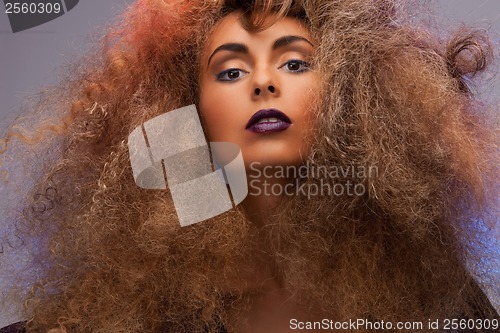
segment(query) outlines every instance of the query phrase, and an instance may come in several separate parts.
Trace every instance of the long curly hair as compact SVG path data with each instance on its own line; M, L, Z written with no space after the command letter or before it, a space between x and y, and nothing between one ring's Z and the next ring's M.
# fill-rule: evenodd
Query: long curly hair
M359 318L389 321L423 321L448 318L499 318L475 281L481 276L483 289L498 287L486 263L482 231L492 227L498 217L498 122L488 108L475 100L471 88L475 74L486 68L493 51L484 32L460 30L446 42L414 22L400 0L211 1L139 0L125 11L122 20L107 32L98 51L79 63L50 97L57 102L48 105L59 121L39 126L31 136L12 127L5 137L4 162L9 153L8 145L17 137L29 142L48 143L53 149L16 225L20 235L33 252L33 273L18 278L19 286L32 286L24 297L27 332L215 332L221 324L237 323L256 292L248 283L259 271L269 269L284 288L297 294L300 301L338 321ZM316 126L307 163L345 168L364 166L377 168L376 177L358 178L353 172L341 174L336 182L357 181L367 190L361 195L286 196L264 226L256 229L241 207L188 227L179 227L170 191L143 190L134 183L127 146L127 135L145 121L167 111L198 102L198 72L200 53L213 27L227 14L239 10L246 29L258 31L265 28L267 13L294 17L306 23L318 44L312 64L322 78L318 101L312 108ZM300 178L300 186L319 186L317 177ZM255 253L266 253L274 264L263 267Z

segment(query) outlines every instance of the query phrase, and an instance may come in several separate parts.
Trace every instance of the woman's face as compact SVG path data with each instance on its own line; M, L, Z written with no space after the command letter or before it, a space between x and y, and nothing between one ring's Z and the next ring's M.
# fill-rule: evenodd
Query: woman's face
M232 13L220 21L209 38L202 55L200 73L200 109L206 128L209 140L213 142L222 141L236 143L241 147L246 166L258 161L263 165L296 165L301 163L309 152L309 145L305 139L307 134L312 128L311 104L319 86L319 79L317 73L311 69L309 64L314 52L314 44L308 31L297 19L283 18L267 29L256 33L249 32L242 27L237 13Z

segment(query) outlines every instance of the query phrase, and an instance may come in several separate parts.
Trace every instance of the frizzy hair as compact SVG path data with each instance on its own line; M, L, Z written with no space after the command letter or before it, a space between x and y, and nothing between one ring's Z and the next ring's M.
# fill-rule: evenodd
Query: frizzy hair
M107 32L97 57L90 57L59 89L69 92L55 103L59 125L39 126L32 141L51 141L47 133L58 132L58 152L33 190L33 195L17 225L27 243L36 241L34 257L40 275L27 281L32 287L25 301L28 332L215 332L221 322L229 327L240 319L253 296L246 282L263 264L252 256L260 251L269 255L273 263L269 269L283 287L296 292L302 302L335 320L362 318L390 321L423 321L447 318L498 318L473 278L485 272L479 231L497 218L498 130L491 122L486 107L476 102L469 86L473 75L485 69L493 54L487 36L478 31L460 30L444 47L435 35L406 21L395 0L213 1L141 0L128 8L121 22ZM203 46L215 25L227 14L238 10L247 29L258 31L266 27L265 13L294 17L307 24L317 43L312 67L320 73L322 88L310 110L316 116L309 163L330 166L375 166L379 171L376 177L357 179L351 173L336 181L359 180L368 191L361 196L286 197L262 230L257 230L240 207L190 227L180 228L169 191L141 190L133 180L126 141L129 133L143 122L169 110L198 102L198 63ZM16 136L29 141L29 136L12 130L4 137L8 145ZM304 186L315 186L319 179L300 179Z

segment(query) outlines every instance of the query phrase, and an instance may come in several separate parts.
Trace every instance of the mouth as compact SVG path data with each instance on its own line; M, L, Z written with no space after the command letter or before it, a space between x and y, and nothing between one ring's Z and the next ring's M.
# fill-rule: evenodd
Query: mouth
M257 112L251 117L246 126L245 129L249 130L256 133L260 133L275 132L286 130L292 123L289 117L284 113L276 109L262 109Z

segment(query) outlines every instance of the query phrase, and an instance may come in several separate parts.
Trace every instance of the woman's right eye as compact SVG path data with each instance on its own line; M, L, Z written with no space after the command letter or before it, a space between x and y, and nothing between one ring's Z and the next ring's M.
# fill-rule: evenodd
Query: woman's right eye
M220 81L235 81L241 78L247 74L248 73L244 71L236 68L233 68L226 70L218 74L217 75L217 80Z

